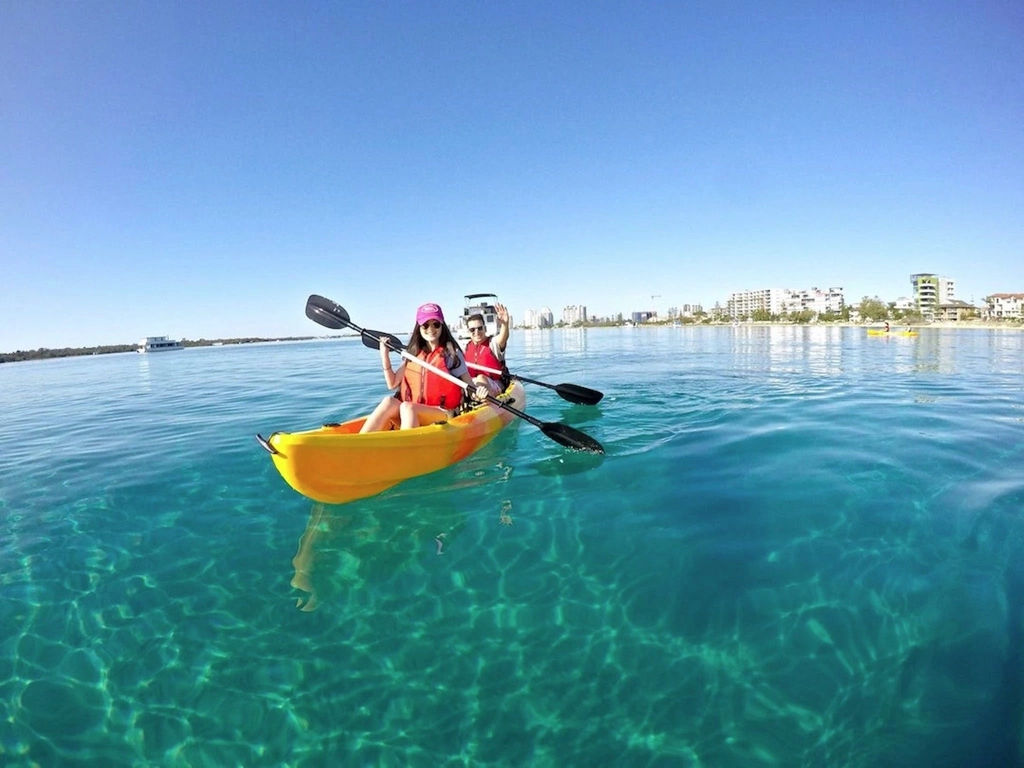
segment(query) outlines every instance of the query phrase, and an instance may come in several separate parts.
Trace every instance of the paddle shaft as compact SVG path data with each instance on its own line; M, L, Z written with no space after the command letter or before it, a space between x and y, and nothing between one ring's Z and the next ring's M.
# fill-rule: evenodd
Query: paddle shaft
M557 393L558 387L554 384L546 384L542 381L535 379L528 379L524 376L519 376L519 374L508 374L514 379L525 382L528 384L536 384L541 387L546 387L549 389L554 389ZM478 366L473 362L467 362L467 366L478 371L481 371L486 374L497 374L501 376L502 372L495 368L488 368L485 366Z
M538 381L515 374L510 374L511 378L548 388L557 391L557 386ZM502 375L502 371L473 363L467 362L467 366L476 370L497 375Z
M514 379L554 390L560 397L574 404L595 405L603 398L603 393L592 389L573 384L565 383L554 385L522 376L518 374L508 374ZM492 374L501 375L501 371L474 363L466 363L470 368Z
M467 361L467 366L474 369L488 373L491 373L497 375L501 375L502 371ZM521 377L515 376L513 378L519 378Z

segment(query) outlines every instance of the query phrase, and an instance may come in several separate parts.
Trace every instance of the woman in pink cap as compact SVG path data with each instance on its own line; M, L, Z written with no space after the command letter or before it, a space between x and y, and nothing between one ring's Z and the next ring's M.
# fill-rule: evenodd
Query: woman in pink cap
M398 392L383 399L361 428L360 433L387 430L396 419L402 430L447 420L462 401L463 389L440 376L405 360L394 371L390 358L390 351L382 338L380 345L382 366L386 383L389 389L398 388ZM407 351L427 363L448 373L472 386L473 382L466 365L463 352L447 326L440 305L430 303L419 306ZM477 398L483 400L487 394L481 386L477 391Z

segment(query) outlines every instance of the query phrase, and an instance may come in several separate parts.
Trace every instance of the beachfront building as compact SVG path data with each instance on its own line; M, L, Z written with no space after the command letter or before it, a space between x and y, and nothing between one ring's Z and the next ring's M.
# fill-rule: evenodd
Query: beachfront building
M523 326L527 328L534 328L538 327L538 313L532 309L528 309L524 311L523 320Z
M657 320L657 312L653 310L649 310L647 311L635 311L631 313L631 321L635 324L645 323Z
M734 318L749 316L760 310L775 315L806 311L810 311L818 314L842 312L845 304L842 287L834 287L823 290L814 287L810 289L762 289L737 292L731 294L726 306L727 313Z
M677 308L679 317L692 317L703 312L702 304L684 304Z
M553 327L554 323L554 319L552 311L547 307L543 307L539 310L537 318L538 322L537 327L542 328L549 327Z
M788 295L783 302L787 312L811 311L817 314L833 313L837 314L843 311L844 305L844 296L842 287L833 287L823 290L814 287L809 290L784 290Z
M975 307L967 302L955 299L948 302L939 304L936 310L935 319L943 321L957 321L967 319L973 317L977 311Z
M988 316L992 318L1014 318L1019 319L1024 318L1024 293L996 293L985 298Z
M571 305L563 307L562 316L562 322L568 325L574 325L584 323L587 321L586 307L581 305Z
M955 284L952 279L929 273L919 273L910 276L913 292L913 297L915 306L922 316L928 319L934 319L939 313L939 306L951 304L955 298Z
M762 310L774 315L782 314L785 298L784 291L780 289L770 289L749 290L732 293L727 301L726 308L726 313L732 317L737 318L752 315L755 311Z
M895 300L893 308L896 310L905 311L910 311L915 309L916 307L914 300L909 297L900 297Z

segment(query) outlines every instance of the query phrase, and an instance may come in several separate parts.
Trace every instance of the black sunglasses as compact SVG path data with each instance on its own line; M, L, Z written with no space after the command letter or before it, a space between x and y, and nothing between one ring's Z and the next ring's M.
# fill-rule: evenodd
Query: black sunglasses
M424 329L435 328L441 328L441 323L435 320L431 320L419 326Z
M468 331L472 333L473 332L482 331L484 330L484 326L468 326Z

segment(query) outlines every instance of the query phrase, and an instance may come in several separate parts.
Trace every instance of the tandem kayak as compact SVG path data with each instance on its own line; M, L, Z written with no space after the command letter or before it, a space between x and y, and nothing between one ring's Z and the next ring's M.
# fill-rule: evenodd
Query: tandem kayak
M357 433L367 417L296 433L275 432L268 438L256 437L270 454L275 466L287 483L300 494L324 503L339 504L375 495L408 479L446 468L466 458L487 444L516 417L509 411L489 403L445 422L406 430L394 430L361 434ZM525 393L519 381L513 381L504 394L511 406L521 410L525 404Z
M887 331L883 329L878 329L870 328L866 330L868 335L883 336L917 336L919 335L917 331L912 331L908 330L902 331Z

